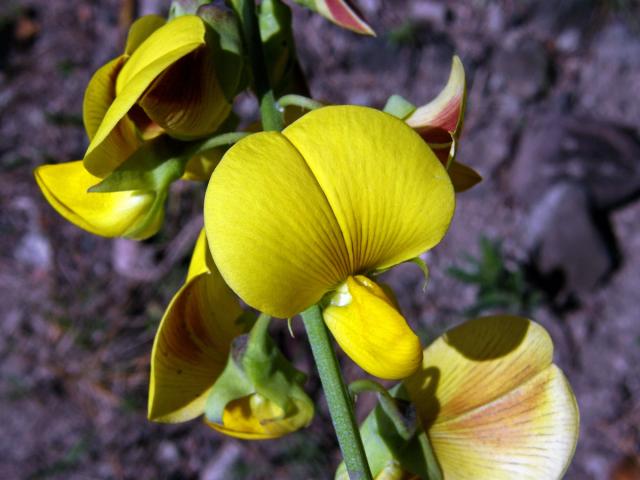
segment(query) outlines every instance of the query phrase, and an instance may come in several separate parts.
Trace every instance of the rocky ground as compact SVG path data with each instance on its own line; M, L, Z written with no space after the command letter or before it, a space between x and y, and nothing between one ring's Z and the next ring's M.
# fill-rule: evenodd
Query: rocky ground
M554 338L557 360L575 388L582 415L581 439L566 479L640 479L640 325L637 302L640 285L640 100L640 6L632 0L494 1L360 0L360 5L379 37L358 38L296 8L296 33L299 53L314 96L329 101L381 106L395 92L418 104L427 102L444 84L453 52L461 56L469 78L469 104L459 159L481 171L486 181L460 197L454 224L443 245L427 256L433 278L424 294L418 269L403 266L388 274L404 310L423 337L432 338L471 313L500 309L530 314L548 328ZM225 439L197 422L172 426L152 424L145 420L148 361L154 330L166 304L182 280L191 246L200 226L201 186L181 183L173 190L166 229L155 239L139 244L95 238L62 221L40 196L30 171L39 164L81 158L86 144L80 118L82 93L92 71L119 52L133 0L74 1L10 0L0 5L0 299L0 478L128 479L329 478L339 456L323 403L309 430L276 441L249 443ZM282 328L275 331L302 368L312 371L304 334L294 321L295 341ZM164 0L137 3L139 14L166 8ZM453 266L479 270L477 278L450 271ZM320 399L317 380L312 378L308 387ZM464 259L470 256L483 260L476 268ZM371 404L366 398L359 406L361 416Z

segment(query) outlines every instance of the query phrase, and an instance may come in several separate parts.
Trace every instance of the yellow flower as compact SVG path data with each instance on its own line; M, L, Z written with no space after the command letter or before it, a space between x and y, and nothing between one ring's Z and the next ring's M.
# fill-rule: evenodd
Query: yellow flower
M145 141L164 133L179 139L192 139L212 134L227 117L231 109L230 101L226 98L215 70L215 54L216 34L198 16L186 15L167 22L159 16L150 15L138 19L131 27L124 53L106 64L95 73L86 89L83 108L83 119L90 142L83 161L86 169L97 177L105 177L127 159ZM235 76L231 67L225 78L232 83L239 82L240 68Z
M573 392L563 373L553 362L553 344L547 332L539 325L525 318L506 316L495 316L476 319L451 330L425 350L422 369L404 383L417 409L420 420L430 439L438 461L446 479L561 479L574 453L579 431L579 412Z
M432 148L440 160L447 168L457 193L470 189L481 181L482 177L470 167L455 160L458 140L462 129L465 110L467 93L465 71L460 59L457 55L453 57L450 75L447 84L437 97L430 102L418 108L405 119L406 123L416 130Z
M404 382L404 387L416 409L422 429L418 435L426 445L431 459L416 462L419 445L415 439L405 442L394 437L383 438L390 431L383 428L380 406L369 416L361 428L369 461L375 476L389 466L400 464L403 472L421 475L420 466L430 462L430 478L452 480L561 479L573 456L579 432L579 413L573 392L561 370L552 363L553 345L547 332L539 325L525 318L506 316L494 316L475 319L449 331L425 350L422 368ZM342 466L335 477L342 479L345 473Z
M247 330L237 321L243 312L236 297L219 274L210 256L203 231L197 241L185 283L173 298L160 324L152 350L148 411L148 418L154 421L174 423L187 421L202 415L208 398L225 368L233 340ZM286 416L280 407L260 394L254 392L232 401L224 407L221 423L205 422L211 427L221 432L238 438L255 439L275 438L294 431L307 425L313 416L313 408L304 402L305 397L301 396L294 401L296 408L292 414Z
M37 182L46 199L61 216L78 227L97 235L109 237L127 237L140 240L155 234L161 227L164 216L164 208L153 209L156 193L148 191L127 191L107 193L88 193L88 189L99 182L100 178L95 177L85 170L81 160L54 165L44 165L37 168L34 173Z
M329 295L325 318L337 341L362 368L382 378L402 378L418 368L422 356L419 341L383 291L365 275L375 273L416 257L437 244L446 232L454 211L454 191L445 169L422 139L402 121L374 109L352 106L333 106L315 110L292 124L282 132L262 132L245 138L229 149L211 177L205 200L205 227L213 257L227 283L249 305L273 316L287 318L297 314Z

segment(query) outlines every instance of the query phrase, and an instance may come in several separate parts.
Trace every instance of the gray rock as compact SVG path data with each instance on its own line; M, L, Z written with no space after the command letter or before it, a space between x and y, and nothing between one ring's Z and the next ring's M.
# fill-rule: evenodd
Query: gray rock
M506 46L497 52L492 68L493 76L490 83L493 87L502 86L511 94L523 101L531 100L548 88L549 57L544 45L531 37L523 37L512 46Z
M526 125L509 177L510 188L516 199L522 204L529 205L543 195L548 186L561 181L569 181L582 184L587 189L597 208L607 210L620 206L640 195L640 145L633 131L621 126L598 120L549 114L538 118Z
M564 276L563 293L573 292L579 294L591 291L610 272L614 265L613 258L602 234L595 224L592 216L587 192L578 185L570 183L561 183L556 185L547 192L531 212L528 223L529 250L535 267L544 276L560 271Z
M52 260L53 254L51 245L48 239L43 235L38 232L31 232L24 235L17 247L15 251L15 257L17 261L32 268L44 271L50 271L52 264Z

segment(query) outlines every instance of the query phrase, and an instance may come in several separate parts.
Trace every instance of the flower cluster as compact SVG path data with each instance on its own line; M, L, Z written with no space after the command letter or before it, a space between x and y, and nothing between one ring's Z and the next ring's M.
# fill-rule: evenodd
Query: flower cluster
M388 392L378 384L380 402L360 428L369 467L376 478L560 478L572 457L578 435L578 412L573 394L562 372L552 362L553 343L543 327L530 320L511 316L484 317L458 325L425 348L401 312L391 288L379 281L379 274L403 262L415 262L429 274L421 256L442 241L453 218L457 194L475 186L482 177L456 159L466 104L466 79L461 60L454 56L448 84L434 100L418 108L394 94L382 111L367 107L342 105L320 107L310 98L300 104L310 112L296 116L282 131L230 132L239 125L231 112L232 100L251 83L262 104L285 125L287 118L264 91L264 82L274 84L296 102L298 69L291 37L290 12L279 0L265 0L258 6L260 39L251 31L256 7L245 0L233 0L234 10L216 9L200 1L175 3L171 20L149 15L132 24L124 53L97 70L85 92L83 117L89 143L83 160L39 167L34 175L46 199L66 219L93 234L145 239L161 229L170 184L180 179L207 181L203 230L196 243L185 283L172 299L158 327L151 355L148 417L157 422L182 422L202 416L218 432L245 439L276 438L307 426L313 420L314 404L303 388L307 377L284 356L269 334L270 317L290 318L314 308L321 312L323 322L345 354L371 376L400 382ZM368 35L374 32L345 0L295 0L345 28ZM336 478L346 478L348 465L339 467ZM266 73L258 65L266 60Z

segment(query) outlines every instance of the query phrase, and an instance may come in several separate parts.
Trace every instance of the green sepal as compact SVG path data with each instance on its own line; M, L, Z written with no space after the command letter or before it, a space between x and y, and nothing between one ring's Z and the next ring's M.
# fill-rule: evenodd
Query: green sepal
M199 7L208 3L211 0L172 0L170 6L169 10L168 19L171 20L178 17L186 15L195 15Z
M442 472L438 463L427 435L420 427L408 438L389 415L387 410L380 401L361 425L360 430L368 462L375 478L386 466L396 466L403 471L415 475L425 480L443 480ZM408 396L403 386L398 384L388 392L396 401L396 405L408 405ZM343 462L338 468L335 476L336 480L344 480L349 479ZM418 422L417 417L414 422Z
M211 48L215 67L215 74L225 97L229 102L233 102L236 95L241 91L245 89L248 83L248 76L246 70L241 31L237 16L231 9L222 4L208 4L198 7L197 14L208 26L206 43L208 48Z
M184 167L187 160L181 155L174 142L162 136L145 143L132 154L125 162L99 183L90 188L88 192L113 192L137 190L150 191L157 191L179 178L184 172Z
M417 108L417 107L407 100L400 95L394 94L387 101L383 109L383 111L392 115L402 120L404 120L410 116Z
M205 407L205 416L212 422L221 423L225 406L232 401L256 393L282 408L285 418L297 412L293 398L305 403L312 409L313 404L302 387L307 378L305 374L295 369L280 351L268 333L270 317L266 315L260 315L249 333L238 337L234 340L225 370L214 385Z
M411 263L413 263L418 266L421 270L423 274L424 280L422 288L423 291L425 291L427 287L430 275L429 269L426 263L423 259L419 257L416 257L408 261Z

